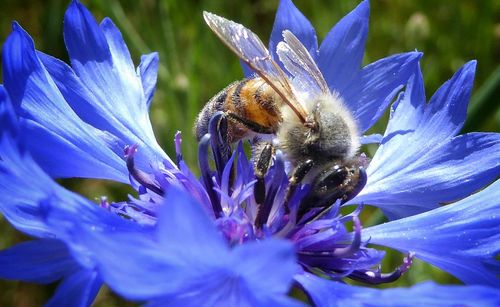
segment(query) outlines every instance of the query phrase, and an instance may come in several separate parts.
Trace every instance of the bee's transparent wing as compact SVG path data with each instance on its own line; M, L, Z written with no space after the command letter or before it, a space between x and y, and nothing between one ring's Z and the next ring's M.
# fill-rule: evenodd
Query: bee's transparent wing
M283 33L284 41L280 42L277 47L277 53L281 61L284 65L286 69L292 76L293 80L293 84L299 91L303 91L314 97L323 94L329 94L330 92L327 84L321 72L317 66L314 60L304 46L293 33L286 29Z
M303 123L307 115L301 104L297 100L287 76L279 66L272 58L269 52L257 35L242 25L208 12L204 12L203 15L207 24L215 33L231 50L237 54L239 58L247 64L276 91L288 106L295 112Z

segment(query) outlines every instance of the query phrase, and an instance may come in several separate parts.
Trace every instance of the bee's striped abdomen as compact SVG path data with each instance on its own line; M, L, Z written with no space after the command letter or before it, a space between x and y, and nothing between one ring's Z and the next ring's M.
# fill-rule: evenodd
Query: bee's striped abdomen
M255 131L250 127L259 127L265 132L275 133L281 121L281 115L279 109L281 105L281 101L279 97L271 87L261 78L252 78L236 82L231 84L212 98L205 106L199 115L196 122L195 131L198 140L208 132L208 126L210 119L216 111L221 111L233 115L233 118L228 121L228 140L232 143L256 133L263 133L259 131ZM248 123L252 123L252 125L246 125L233 119L236 118L236 117L241 119Z

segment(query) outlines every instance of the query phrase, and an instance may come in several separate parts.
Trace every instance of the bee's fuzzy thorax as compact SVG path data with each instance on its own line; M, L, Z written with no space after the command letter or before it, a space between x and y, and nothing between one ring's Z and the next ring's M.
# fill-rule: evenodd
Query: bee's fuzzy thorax
M334 160L341 161L345 161L353 157L359 149L359 136L356 122L350 112L343 104L341 98L334 94L322 96L314 99L304 101L303 105L308 114L306 124L302 123L296 115L288 108L284 107L281 109L283 121L278 131L277 136L280 141L279 146L292 163L296 164L307 159L312 159L318 162L318 164L330 162Z

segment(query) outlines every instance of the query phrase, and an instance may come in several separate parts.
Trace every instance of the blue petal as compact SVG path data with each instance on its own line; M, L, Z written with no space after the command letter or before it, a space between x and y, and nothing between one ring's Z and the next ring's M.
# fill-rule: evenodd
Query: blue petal
M32 236L47 238L53 238L58 229L63 228L68 222L76 218L91 223L97 223L103 220L107 222L106 217L111 214L93 203L60 187L45 173L37 165L27 152L21 152L16 142L8 134L4 133L0 137L0 211L7 220L17 229ZM47 215L50 210L54 210L58 208L66 213L65 217L52 224L50 222ZM114 218L124 222L126 221L113 215ZM117 225L112 225L115 229Z
M269 49L274 59L279 59L276 53L276 49L279 42L283 40L282 32L285 30L289 30L299 39L309 52L314 59L316 59L317 55L318 46L316 32L309 21L295 6L291 0L281 0L277 11L269 43Z
M253 306L276 307L301 307L308 306L285 295L278 297L267 297L261 298L245 297L245 298L229 296L216 299L214 295L211 295L207 297L199 296L189 296L170 297L165 297L149 302L144 306L151 307L165 307L188 306L238 306L249 307ZM228 295L228 293L223 293L223 295Z
M443 139L455 136L461 129L466 117L467 108L470 97L473 84L476 66L477 62L474 60L467 63L457 71L451 79L442 85L430 99L429 106L425 111L423 120L429 132L432 132L433 138L439 137Z
M379 134L373 134L369 135L365 135L360 138L360 142L362 145L369 144L380 144L382 140L383 136Z
M39 207L39 202L43 201L50 192L49 186L52 181L38 166L21 146L19 136L19 129L17 120L12 109L12 106L3 88L0 85L0 117L1 121L0 140L0 211L7 220L15 227L19 230L33 236L40 237L48 237L52 236L52 232L43 219L43 215Z
M143 95L141 83L136 74L126 47L119 32L109 19L105 19L101 29L91 14L83 5L74 0L66 12L64 22L64 36L73 69L82 81L101 103L101 107L118 117L128 129L141 136L141 129L148 128L149 122L146 103Z
M112 60L113 65L115 66L120 74L125 74L121 77L131 78L132 81L136 78L135 67L128 49L119 30L109 17L104 18L99 26L104 34ZM81 6L82 17L87 19L85 23L89 24L88 28L92 31L85 34L90 36L93 31L99 32L98 30L93 28L92 22L94 22L93 18L84 13L85 10L90 14L85 8L84 6ZM86 60L88 61L93 58L91 54ZM101 46L105 48L104 45Z
M152 151L152 155L149 160L160 163L165 159L171 162L156 142L149 118L147 100L143 90L143 85L140 77L136 73L127 48L119 31L109 19L105 19L100 27L87 9L75 0L69 7L65 15L64 24L64 35L65 41L73 68L77 75L95 98L101 111L106 115L117 121L125 128L127 132L139 140L139 145L146 144ZM120 127L116 127L116 131L120 132ZM146 161L143 165L148 166Z
M65 224L77 218L88 223L106 223L116 229L120 229L117 224L112 224L109 216L124 223L135 224L115 216L85 199L64 189L58 185L37 165L28 152L24 151L16 134L17 124L9 103L4 100L0 105L0 118L8 120L2 121L2 129L0 135L0 211L11 224L21 231L36 237L52 238L59 228L63 229ZM64 212L65 216L51 225L48 214L58 209ZM4 92L0 88L0 96L6 97Z
M497 289L481 286L445 286L436 284L432 282L426 282L418 284L410 288L395 288L381 289L367 288L349 285L320 278L310 274L296 275L296 280L304 289L315 306L321 307L326 306L491 306L491 307L500 305L500 293Z
M281 299L285 296L296 269L293 247L287 242L272 240L243 245L231 251L200 204L195 201L183 191L170 189L167 194L155 233L132 231L100 231L98 227L89 227L76 224L72 231L77 230L73 237L82 246L91 251L105 282L122 295L130 299L149 300L186 301L190 302L201 301L219 303L230 301L244 303L263 302ZM270 277L266 273L272 268L275 273Z
M6 134L10 136L13 139L20 141L20 137L19 132L20 129L17 116L15 113L14 108L10 99L10 98L3 85L0 84L0 131L1 135Z
M453 120L450 116L446 122L443 118L448 114L458 114L450 104L435 100L426 106L422 76L418 68L410 81L405 92L393 108L390 120L382 142L367 170L368 181L361 193L350 203L358 203L362 202L379 206L389 218L393 219L423 212L436 207L441 203L453 201L467 196L494 180L500 172L500 133L472 133L453 137L451 128L446 132L447 127L454 127ZM463 80L459 76L470 69L463 68L452 80ZM460 88L452 82L445 85L461 92ZM454 93L447 91L449 97L458 97ZM458 99L444 99L452 102ZM465 66L470 67L472 63Z
M383 177L382 170L370 177L371 172L369 167L368 183L355 201L368 203L379 207L392 219L398 218L426 211L439 206L440 203L448 202L460 199L478 190L498 177L500 173L500 133L470 133L453 138L447 143L429 150L414 162L402 157L412 157L412 155L401 154L392 156L390 160L392 164L403 165L399 172Z
M78 116L81 119L85 122L103 131L113 131L114 127L114 124L107 115L100 112L98 103L92 93L85 87L69 65L58 59L44 53L37 51L37 56L41 61L60 92L68 104Z
M148 170L152 161L158 156L164 155L156 143L150 144L146 144L138 137L131 132L122 123L120 119L116 117L114 113L110 113L106 110L89 89L85 86L74 72L70 66L60 60L37 51L37 54L43 63L59 90L75 113L85 122L105 132L101 133L101 138L105 145L115 152L118 156L122 157L124 149L127 145L136 144L140 146L138 153L135 158L136 165L143 170Z
M157 243L152 240L153 235L148 236L144 233L132 231L112 232L108 233L94 230L90 227L75 226L79 233L73 235L74 240L79 240L71 245L75 252L82 247L91 252L92 261L97 267L103 280L115 291L128 299L143 300L178 291L182 285L183 279L186 275L183 270L189 263L189 259L183 259L160 248Z
M500 262L495 259L500 250L500 181L497 181L486 189L461 201L431 211L368 228L363 231L364 240L368 240L372 243L387 246L405 252L414 252L417 257L453 275L468 284L481 284L499 287Z
M298 302L285 296L291 284L293 275L298 269L294 258L292 249L288 242L273 240L267 240L262 242L254 242L236 247L226 265L216 269L208 275L200 275L191 279L182 290L172 295L163 297L159 300L154 300L152 305L168 304L167 306L289 306L301 306ZM268 274L271 270L274 274Z
M18 115L23 118L23 131L27 145L39 164L51 175L57 177L90 177L111 179L124 182L128 181L128 172L122 159L110 150L102 140L104 133L81 121L68 105L38 58L35 52L33 42L27 33L19 25L14 24L12 33L7 40L3 49L3 63L5 83L5 87L18 111Z
M422 74L419 67L415 67L412 78L409 80L405 94L395 106L385 133L386 142L396 135L404 131L412 132L426 138L427 141L431 141L437 143L455 136L461 128L465 119L467 107L474 78L474 74L476 65L476 61L470 61L458 70L451 79L444 83L436 92L430 100L428 105L425 104L425 94Z
M84 307L91 306L102 284L97 272L88 270L80 270L63 280L59 285L53 297L47 302L46 306L50 307L67 306Z
M140 299L144 300L163 295L170 295L184 292L195 281L208 278L218 266L222 268L229 260L229 250L201 207L183 192L170 190L162 206L163 210L160 215L156 232L148 231L140 231L136 228L122 229L115 231L97 223L82 223L73 218L72 225L68 225L66 233L61 235L75 252L84 249L93 252L89 255L97 264L104 281L116 291L129 299ZM64 220L64 211L56 212L54 222ZM182 231L187 231L184 237ZM191 226L197 231L190 230Z
M142 83L144 94L145 95L148 107L150 106L155 92L157 80L158 69L159 57L157 51L149 54L141 56L141 62L138 68L138 74L140 75Z
M397 92L405 85L415 69L422 54L418 52L409 52L388 57L368 65L358 72L346 88L340 90L340 94L358 122L360 133L364 133L367 130L378 120L392 100Z
M175 251L180 255L185 254L184 257L201 257L207 260L217 261L221 250L226 250L227 248L222 236L216 229L213 222L209 217L208 213L204 212L203 208L200 203L193 198L184 191L171 188L164 201L164 205L159 215L160 222L158 224L158 239L160 243ZM189 222L185 222L188 217Z
M351 12L344 17L332 28L323 41L319 50L319 54L318 65L324 76L331 90L339 92L346 87L360 69L365 49L365 45L368 32L369 14L369 1L366 0L361 3Z
M260 242L253 242L241 245L235 248L232 252L232 266L235 271L233 274L245 277L246 286L250 288L252 295L263 296L271 294L280 295L286 294L290 287L293 280L293 275L300 269L296 263L297 259L293 248L289 242L272 239L268 239ZM267 273L273 271L272 275Z
M20 280L28 282L47 283L53 282L67 276L78 268L77 264L72 258L65 244L59 240L51 239L42 239L33 241L23 242L0 252L0 277L4 279L16 280Z

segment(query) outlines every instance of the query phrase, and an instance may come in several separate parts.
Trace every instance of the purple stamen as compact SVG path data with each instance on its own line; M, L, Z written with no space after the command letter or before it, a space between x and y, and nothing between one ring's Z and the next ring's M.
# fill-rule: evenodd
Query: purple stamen
M273 176L271 180L267 179L270 183L266 195L264 202L258 209L258 211L255 222L257 229L261 229L267 222L272 209L277 192L282 184L284 178L286 174L284 170L284 163L283 156L279 153L277 153L276 156L273 169Z
M199 165L202 177L202 180L206 190L211 202L214 213L217 218L222 217L223 215L222 209L219 197L214 189L214 185L212 179L212 172L209 165L208 156L208 148L211 138L211 134L205 134L202 138L199 143L199 149L198 153L199 159Z
M152 180L148 174L140 170L135 168L134 157L137 151L138 145L136 144L130 146L126 146L124 150L127 168L131 176L141 185L153 192L161 196L164 196L164 191Z
M111 208L110 207L110 205L107 199L107 197L103 196L102 196L100 200L100 207L107 209Z
M176 155L176 162L179 167L180 163L183 159L182 154L182 150L181 146L182 142L181 133L180 131L177 131L175 135L174 140Z
M361 229L362 229L360 220L357 216L353 216L354 230L354 238L350 245L342 248L338 248L333 251L332 256L337 257L346 257L351 255L360 249L361 243Z
M353 218L354 226L354 232L355 230L354 238L350 245L343 247L336 248L332 251L303 251L299 252L300 255L307 256L313 256L317 258L320 257L329 258L333 257L338 258L348 257L360 250L361 244L361 229L362 229L360 221L358 217L354 216Z
M352 272L348 277L354 280L364 282L370 284L379 284L392 282L396 280L404 274L410 267L412 263L414 255L415 254L411 253L404 257L403 262L400 266L390 273L381 273L380 268L376 270L357 270Z
M212 150L217 172L217 178L219 183L222 176L223 171L231 156L232 151L230 146L227 140L227 120L223 112L218 112L210 118L209 127L209 132L212 136L211 141Z

